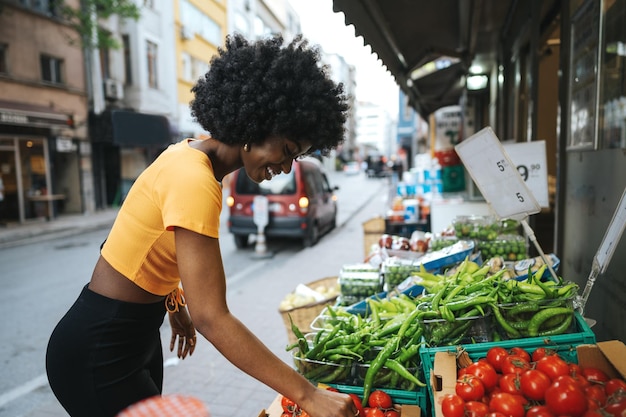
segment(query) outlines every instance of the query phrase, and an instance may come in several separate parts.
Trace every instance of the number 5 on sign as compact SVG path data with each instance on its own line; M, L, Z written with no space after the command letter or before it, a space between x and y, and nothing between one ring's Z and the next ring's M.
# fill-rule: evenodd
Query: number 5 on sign
M455 150L485 199L500 218L508 218L521 220L540 211L540 206L530 190L526 185L518 170L507 154L491 128L486 127L455 146Z

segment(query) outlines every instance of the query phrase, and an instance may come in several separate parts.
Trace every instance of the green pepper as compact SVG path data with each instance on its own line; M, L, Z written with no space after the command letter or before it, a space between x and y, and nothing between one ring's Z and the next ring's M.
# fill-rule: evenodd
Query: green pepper
M557 315L569 314L573 314L573 309L568 307L555 307L553 308L544 309L535 314L530 320L528 328L528 332L531 337L539 336L539 330L542 324L547 320Z
M394 352L399 342L398 336L394 336L389 339L387 343L372 362L371 362L364 379L362 402L366 405L369 398L369 396L373 387L373 382L375 377L379 371Z
M405 367L395 360L391 359L387 359L385 362L385 366L394 372L395 372L403 378L421 387L425 387L427 385L421 381L407 370Z

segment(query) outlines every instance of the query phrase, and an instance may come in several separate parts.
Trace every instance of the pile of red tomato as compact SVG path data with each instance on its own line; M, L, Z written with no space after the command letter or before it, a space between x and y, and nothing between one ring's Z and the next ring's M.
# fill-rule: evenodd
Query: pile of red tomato
M391 396L383 390L375 390L370 395L368 399L368 403L364 406L360 397L352 392L348 394L352 399L358 410L357 416L372 417L400 417L400 412L394 408L393 402ZM283 411L281 417L309 417L308 413L300 408L295 402L283 396L281 400L281 404ZM329 387L325 389L335 391L339 391L335 388Z
M541 347L530 352L518 347L507 350L501 347L493 347L488 350L485 358L481 358L473 362L468 366L459 370L454 394L449 394L444 397L442 403L442 410L444 417L558 417L562 416L577 417L626 417L626 382L620 379L610 378L600 369L580 366L564 360L553 350Z

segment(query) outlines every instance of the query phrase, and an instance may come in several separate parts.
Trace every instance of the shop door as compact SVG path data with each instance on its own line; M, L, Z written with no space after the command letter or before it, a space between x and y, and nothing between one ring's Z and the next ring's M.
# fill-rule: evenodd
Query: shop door
M45 147L46 143L45 139L34 139L21 139L18 141L19 147L19 156L21 168L22 197L25 204L24 216L26 220L38 218L43 218L48 216L49 202L37 200L37 197L45 196L49 194L49 175L47 169L48 154Z
M5 225L19 222L20 216L18 193L18 186L16 170L16 163L15 152L13 148L13 139L6 141L0 138L0 225Z

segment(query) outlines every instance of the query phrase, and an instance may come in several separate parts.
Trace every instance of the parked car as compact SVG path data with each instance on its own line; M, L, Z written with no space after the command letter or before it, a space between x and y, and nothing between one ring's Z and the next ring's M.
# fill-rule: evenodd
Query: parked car
M336 226L337 204L334 192L338 187L331 187L322 164L319 160L310 157L294 162L290 173L281 173L269 181L264 181L258 184L249 179L243 168L233 174L230 193L226 200L229 210L228 228L234 237L237 248L244 248L248 245L250 234L257 234L258 229L253 217L253 202L256 195L265 195L268 200L269 221L263 232L266 237L279 237L301 239L305 247L313 246L318 240L320 236Z

